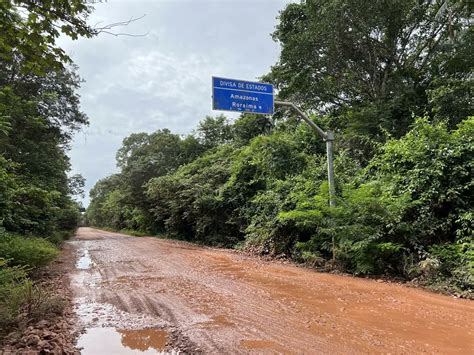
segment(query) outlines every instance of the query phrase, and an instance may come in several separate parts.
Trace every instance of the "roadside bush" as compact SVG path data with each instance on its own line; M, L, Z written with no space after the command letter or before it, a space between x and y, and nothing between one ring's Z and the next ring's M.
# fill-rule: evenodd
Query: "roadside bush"
M233 200L224 198L223 187L229 178L231 165L238 152L233 146L224 145L217 149L210 152L177 170L174 174L152 179L147 185L147 193L154 206L152 212L155 217L156 222L169 232L173 236L200 243L224 246L233 246L242 238L237 225L232 219L233 212L236 206Z
M59 211L58 211L56 219L57 219L57 224L56 222L57 228L55 229L62 231L67 230L65 231L74 230L79 224L81 219L81 215L78 203L74 201L67 201L64 207Z
M309 195L297 186L289 197L295 201L295 207L291 210L279 213L279 219L293 224L299 235L307 238L300 238L294 251L302 256L314 254L328 259L332 258L342 264L344 268L357 274L388 273L399 273L399 260L404 251L404 247L399 238L400 233L406 226L402 223L400 212L408 201L405 197L393 198L385 193L381 184L377 182L366 183L358 187L347 185L342 186L342 195L337 202L337 207L328 207L328 190L327 183L323 182L317 194Z
M473 221L471 209L473 205L474 119L470 118L463 121L456 130L450 132L444 123L431 124L425 119L418 119L410 132L402 138L388 141L381 149L381 153L374 159L366 170L354 174L350 179L339 179L337 207L331 209L328 205L328 192L326 183L320 184L320 191L315 191L316 184L306 179L294 184L286 202L289 207L288 199L292 201L294 206L279 213L276 225L284 221L291 223L298 236L294 256L304 259L312 255L335 258L345 269L358 274L373 274L388 273L412 278L421 273L434 282L446 280L462 290L472 288L473 267L472 254L472 241ZM294 232L288 235L287 240L294 240Z
M4 235L0 235L0 253L1 257L9 261L9 266L25 266L34 269L46 265L57 257L59 250L50 242L41 238L16 236L18 235L2 234Z
M77 229L72 229L70 230L62 230L53 232L51 235L46 238L45 239L50 242L56 246L58 246L63 242L66 240L70 239L74 234L76 230Z
M245 218L249 223L245 230L245 239L244 248L249 251L260 254L268 254L274 256L284 254L289 256L296 239L297 235L290 229L285 228L288 223L286 223L277 217L284 205L288 192L289 184L281 181L276 183L273 189L262 191L255 196L243 210Z
M382 147L381 152L371 163L368 169L368 179L378 179L396 195L407 194L413 202L404 211L404 221L412 226L412 233L409 239L412 247L419 245L424 246L446 242L453 243L457 238L472 237L474 221L472 217L472 207L474 203L474 117L470 117L461 122L456 130L450 132L445 123L430 124L426 118L418 118L411 131L402 138L397 140L390 140Z
M474 291L474 243L471 239L464 242L440 244L431 246L428 250L429 254L429 258L436 261L436 266L432 272L428 274L427 282L434 286L444 286L444 288L453 288L457 291L467 290Z

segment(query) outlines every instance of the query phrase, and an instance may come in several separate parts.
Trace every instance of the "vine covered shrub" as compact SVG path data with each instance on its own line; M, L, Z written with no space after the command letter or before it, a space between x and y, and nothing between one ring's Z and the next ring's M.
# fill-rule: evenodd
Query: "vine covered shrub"
M292 196L295 200L295 208L289 211L281 212L279 216L281 220L290 222L300 231L299 235L309 235L308 240L299 242L296 246L297 250L304 254L310 253L323 256L328 259L332 257L341 263L344 268L358 274L365 274L391 272L398 273L399 258L404 252L404 248L398 237L407 226L401 222L400 212L408 202L406 196L401 196L397 198L387 195L380 183L376 181L357 186L346 185L342 186L342 196L338 199L336 207L328 207L328 190L327 183L322 183L319 192L312 196L297 193Z
M417 119L412 130L399 140L390 140L382 148L381 154L376 157L369 167L369 172L391 189L392 194L397 195L408 194L412 202L404 211L404 220L413 227L410 240L413 245L420 244L424 246L444 242L451 242L464 237L472 237L473 228L472 209L474 205L474 117L470 117L460 123L455 131L450 131L445 123L430 124L425 118Z

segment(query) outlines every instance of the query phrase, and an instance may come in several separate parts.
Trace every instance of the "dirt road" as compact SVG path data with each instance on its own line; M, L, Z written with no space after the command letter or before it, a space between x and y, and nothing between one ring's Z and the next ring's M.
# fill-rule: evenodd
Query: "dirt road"
M463 354L474 353L474 302L444 296L392 284L315 272L303 268L266 262L227 251L202 248L178 242L149 238L133 237L82 227L68 248L74 248L78 259L76 272L70 277L76 297L77 311L87 331L78 341L85 354L113 354L141 351L155 352L159 350L216 353L292 353L296 354L333 353L438 353Z

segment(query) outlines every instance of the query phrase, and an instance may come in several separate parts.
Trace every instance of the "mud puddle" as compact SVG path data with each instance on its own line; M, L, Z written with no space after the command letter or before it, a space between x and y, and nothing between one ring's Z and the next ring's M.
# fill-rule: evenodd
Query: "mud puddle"
M92 261L88 250L86 248L83 252L82 256L79 258L76 264L76 268L80 270L85 270L90 269L92 265Z
M144 315L131 315L130 313L121 311L111 304L105 303L85 301L84 299L77 299L76 309L76 313L85 327L85 333L80 336L76 345L81 349L81 354L97 355L108 354L173 354L177 353L171 345L175 336L172 336L151 318Z
M133 330L118 329L109 327L98 327L87 329L86 333L81 336L78 341L78 347L81 348L81 353L86 355L105 354L157 354L155 353L169 354L178 353L174 351L165 352L169 336L165 330L153 328L148 328Z
M78 317L83 334L77 339L77 347L81 349L81 354L97 355L112 354L179 354L174 344L180 344L179 335L173 327L170 334L165 328L167 324L144 310L137 313L131 313L128 305L120 303L122 296L115 293L104 292L101 286L105 288L112 284L116 284L117 278L109 279L107 273L101 274L103 266L99 260L92 260L89 242L87 242L77 249L76 270L71 276L71 285L75 291L74 304L74 310ZM119 306L112 304L116 300Z

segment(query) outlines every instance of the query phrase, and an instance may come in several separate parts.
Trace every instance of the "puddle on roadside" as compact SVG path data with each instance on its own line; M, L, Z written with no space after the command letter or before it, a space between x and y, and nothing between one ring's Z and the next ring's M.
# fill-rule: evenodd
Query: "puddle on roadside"
M91 265L92 265L92 261L88 250L84 250L84 254L80 257L76 264L76 268L82 270L90 269Z
M147 328L135 330L124 330L107 327L99 327L95 328L89 328L86 333L79 338L77 346L82 349L80 353L85 355L108 354L156 354L158 351L164 353L168 340L168 333L161 329L151 328Z

